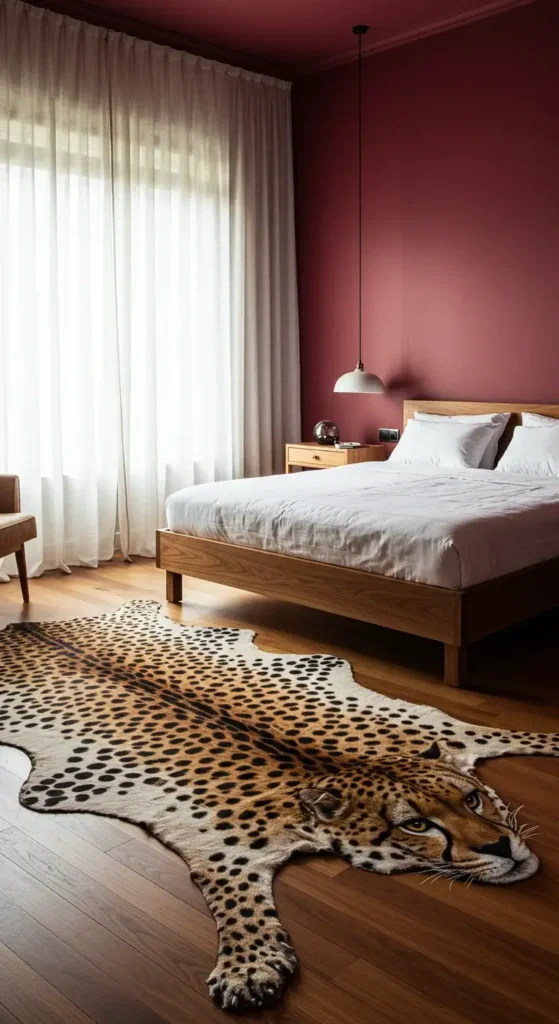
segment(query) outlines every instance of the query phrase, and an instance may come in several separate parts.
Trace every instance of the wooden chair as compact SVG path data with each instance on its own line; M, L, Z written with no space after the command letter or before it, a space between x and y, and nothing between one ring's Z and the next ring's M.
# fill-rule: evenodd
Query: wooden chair
M0 475L0 559L15 552L23 599L25 603L29 603L29 592L24 544L37 536L36 522L33 516L21 513L20 502L19 478L16 476Z

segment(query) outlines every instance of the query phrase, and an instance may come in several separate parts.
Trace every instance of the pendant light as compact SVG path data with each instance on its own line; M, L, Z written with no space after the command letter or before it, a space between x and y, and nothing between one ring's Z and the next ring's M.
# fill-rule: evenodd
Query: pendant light
M362 36L369 30L367 25L355 25L352 33L358 37L358 126L359 136L358 159L359 170L358 175L358 211L359 221L358 244L359 266L358 288L359 302L359 326L358 330L359 338L358 361L355 370L346 373L337 380L334 388L334 392L357 393L384 393L384 386L381 380L375 375L364 371L362 359L362 51Z

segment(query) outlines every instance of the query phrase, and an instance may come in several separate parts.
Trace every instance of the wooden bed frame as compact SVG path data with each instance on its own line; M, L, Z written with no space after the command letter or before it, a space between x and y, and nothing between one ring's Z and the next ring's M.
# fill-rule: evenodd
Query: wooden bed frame
M179 604L182 598L182 576L186 575L281 599L439 641L444 644L444 676L446 684L460 686L466 684L466 651L468 643L559 605L559 557L461 590L452 590L281 554L160 530L157 534L157 565L167 571L167 601ZM404 425L418 411L449 415L506 412L512 415L500 445L500 453L506 448L523 410L559 419L559 405L454 402L453 401L404 401Z

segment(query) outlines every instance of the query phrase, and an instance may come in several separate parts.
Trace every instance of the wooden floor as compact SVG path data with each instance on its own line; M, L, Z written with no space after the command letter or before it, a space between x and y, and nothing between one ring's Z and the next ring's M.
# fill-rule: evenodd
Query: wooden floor
M301 974L281 1009L244 1018L286 1024L466 1024L541 1024L559 1019L559 971L559 761L510 759L487 765L481 773L506 799L525 806L520 818L541 825L541 838L532 845L544 862L538 876L515 887L449 887L443 880L425 884L412 875L384 879L346 867L342 861L314 858L288 865L275 884L281 918L291 933L302 964ZM30 766L24 754L0 746L0 1024L74 1024L93 1021L103 1024L206 1024L228 1019L207 998L205 982L215 951L214 925L181 860L134 827L85 815L37 815L18 806L18 789ZM186 581L183 609L169 608L169 614L184 621L255 628L260 646L279 652L334 652L350 659L359 682L388 694L435 704L449 712L478 723L559 731L559 615L551 615L479 645L472 656L475 691L450 691L441 684L442 654L438 645L200 582ZM32 604L23 612L16 581L0 587L0 628L10 621L75 617L110 610L135 597L164 598L164 576L146 559L133 564L111 563L98 570L75 570L72 576L52 574L31 582Z

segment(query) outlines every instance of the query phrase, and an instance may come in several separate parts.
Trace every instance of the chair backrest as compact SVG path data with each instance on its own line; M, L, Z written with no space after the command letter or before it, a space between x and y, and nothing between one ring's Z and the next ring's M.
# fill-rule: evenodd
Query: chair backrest
M19 477L12 475L0 475L0 513L12 513L21 511L20 500L20 494Z

